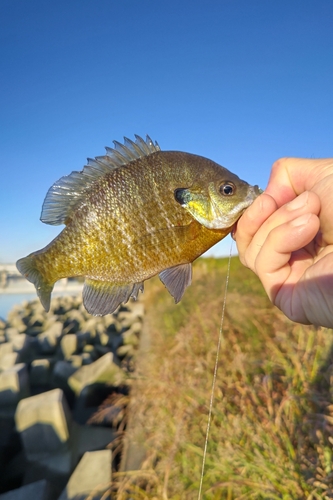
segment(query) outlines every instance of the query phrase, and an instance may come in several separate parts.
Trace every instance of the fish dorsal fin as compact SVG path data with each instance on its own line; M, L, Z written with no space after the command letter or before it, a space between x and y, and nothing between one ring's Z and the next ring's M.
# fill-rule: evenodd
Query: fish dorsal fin
M184 293L186 288L191 284L192 278L192 266L189 262L189 264L183 264L173 267L167 269L159 273L159 277L162 282L166 287L171 295L174 297L176 304L180 301Z
M51 225L57 225L65 223L70 219L73 212L82 202L87 191L94 182L99 178L109 173L118 167L123 166L135 160L151 154L160 150L158 143L152 141L147 134L145 142L141 137L135 135L136 140L134 142L124 137L124 145L114 140L114 148L110 148L106 147L106 155L97 157L94 159L88 159L88 163L84 167L82 171L73 171L70 175L62 177L52 185L45 198L42 209L41 221Z

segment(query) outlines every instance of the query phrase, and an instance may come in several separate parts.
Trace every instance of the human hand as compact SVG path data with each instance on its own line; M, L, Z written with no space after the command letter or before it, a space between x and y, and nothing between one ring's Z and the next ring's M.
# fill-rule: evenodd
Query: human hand
M271 301L285 313L291 320L301 323L333 327L333 159L309 159L286 158L277 161L273 166L267 188L245 212L238 222L234 233L241 262L255 272L259 277Z

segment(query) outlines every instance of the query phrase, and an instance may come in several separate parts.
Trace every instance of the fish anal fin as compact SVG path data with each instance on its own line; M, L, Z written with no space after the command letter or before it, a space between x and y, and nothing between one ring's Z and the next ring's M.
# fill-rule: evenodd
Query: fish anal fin
M180 301L184 293L186 288L191 284L192 278L192 265L189 263L183 264L169 268L159 273L160 281L165 285L169 292L174 298L176 304Z
M142 283L137 283L135 284L134 284L130 297L134 299L136 301L138 297L139 292L143 293L144 289L144 284Z
M131 297L137 298L138 291L143 289L143 283L135 284L116 284L87 278L85 281L83 291L83 302L86 309L90 314L97 316L102 316L113 313L121 303L126 303L129 299Z

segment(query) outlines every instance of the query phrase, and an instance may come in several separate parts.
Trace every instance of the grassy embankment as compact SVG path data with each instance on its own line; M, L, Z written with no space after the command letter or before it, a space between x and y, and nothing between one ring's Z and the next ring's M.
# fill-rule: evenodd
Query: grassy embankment
M297 325L287 320L268 300L257 278L234 258L232 262L226 310L203 485L203 498L207 500L228 499L317 499L333 498L332 448L333 440L333 407L331 395L331 379L333 372L332 331ZM142 379L136 383L135 413L137 421L142 423L147 456L142 471L129 474L115 496L119 499L197 499L198 495L210 397L222 309L227 259L201 259L194 265L194 281L177 307L157 279L146 285L145 300L152 345Z

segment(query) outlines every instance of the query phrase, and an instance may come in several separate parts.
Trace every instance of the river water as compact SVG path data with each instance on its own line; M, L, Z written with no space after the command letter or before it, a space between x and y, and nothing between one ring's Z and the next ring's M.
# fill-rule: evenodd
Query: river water
M23 280L14 280L9 282L9 285L5 288L0 288L0 318L7 319L8 312L16 305L28 300L28 301L35 300L37 296L34 286ZM54 290L52 293L52 297L58 296L75 295L80 294L82 290L82 284L75 282L67 282L60 280L55 286Z
M14 293L6 294L4 293L0 294L0 317L4 319L6 319L9 311L11 310L14 305L19 304L26 300L30 301L36 298L36 293L32 292L33 293L29 293L15 294Z

